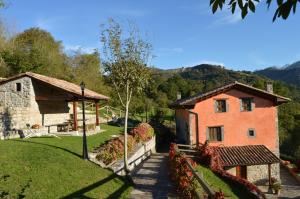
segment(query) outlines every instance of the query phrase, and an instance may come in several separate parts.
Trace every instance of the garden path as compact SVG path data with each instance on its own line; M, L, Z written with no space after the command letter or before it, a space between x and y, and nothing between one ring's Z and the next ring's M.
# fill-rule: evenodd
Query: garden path
M279 196L277 196L274 194L268 194L268 190L267 186L261 187L260 187L266 195L267 199L300 199L300 183L289 173L287 169L282 166L280 166L280 177L282 185L282 188Z
M282 166L281 165L280 172L280 176L282 184L282 189L279 198L285 199L292 198L300 198L300 183L289 173L287 169Z
M143 162L132 174L132 178L135 185L130 197L132 199L137 199L144 198L142 199L159 198L176 198L176 194L174 188L171 183L169 179L168 168L168 153L157 153L151 155L150 158Z

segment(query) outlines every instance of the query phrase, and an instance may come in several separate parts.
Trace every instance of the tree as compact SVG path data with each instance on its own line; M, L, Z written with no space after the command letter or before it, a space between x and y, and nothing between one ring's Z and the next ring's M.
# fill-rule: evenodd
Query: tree
M109 89L105 86L103 80L101 72L101 65L99 52L95 51L94 53L88 54L77 52L71 57L68 59L70 59L69 63L72 68L73 72L72 73L72 81L77 84L79 84L83 81L86 85L86 87L94 91L102 93L107 94Z
M232 14L236 12L236 8L238 8L241 12L241 14L242 18L246 18L245 17L248 13L248 11L255 12L257 4L261 2L261 0L210 0L210 4L212 8L212 12L215 13L219 8L221 11L225 4L228 4L231 10ZM277 8L275 12L273 17L273 21L274 21L278 18L287 19L292 10L295 14L297 5L300 1L300 0L276 0L276 4ZM270 7L273 1L274 0L266 0L266 5L267 3L268 9Z
M124 168L126 173L128 173L127 148L127 125L130 103L133 95L140 92L148 85L150 78L150 69L146 65L149 59L151 49L151 45L149 43L142 39L137 28L131 24L129 24L128 32L124 32L119 23L110 18L107 26L102 25L101 41L103 45L103 50L105 58L104 65L104 70L113 86L118 96L120 103L125 108L124 146Z
M66 60L67 62L66 55L62 51L62 47L61 42L55 40L49 32L42 30L38 28L31 28L19 34L14 37L10 40L11 50L6 52L3 56L5 61L11 68L13 74L20 73L29 71L36 72L42 74L65 79L70 79L65 75L70 73L71 68L67 65Z

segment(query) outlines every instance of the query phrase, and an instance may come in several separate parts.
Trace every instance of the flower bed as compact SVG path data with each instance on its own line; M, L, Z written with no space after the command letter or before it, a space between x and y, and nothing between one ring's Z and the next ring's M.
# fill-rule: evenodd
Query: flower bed
M122 157L124 153L124 136L121 136L108 141L106 143L97 148L95 148L93 152L96 153L96 157L95 157L98 161L102 162L106 165L109 165L113 163ZM152 127L149 124L145 123L141 123L131 131L127 137L127 141L128 153L132 152L137 146L139 143L143 143L151 139L154 135L154 131Z

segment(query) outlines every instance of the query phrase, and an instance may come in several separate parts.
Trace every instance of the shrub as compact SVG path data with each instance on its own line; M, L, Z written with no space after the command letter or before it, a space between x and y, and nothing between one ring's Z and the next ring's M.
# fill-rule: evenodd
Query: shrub
M107 142L99 147L99 148L94 150L94 152L97 152L96 159L100 160L107 165L122 157L124 153L124 136L120 136L120 137L107 141ZM141 123L131 131L131 132L127 137L127 142L128 152L129 152L133 151L135 147L137 142L143 142L147 141L152 138L154 134L154 130L153 129L149 124L145 123Z
M188 167L187 162L188 162L194 167L196 166L195 162L189 158L185 157L183 153L180 153L176 152L177 145L173 143L172 143L170 147L169 156L170 176L172 181L174 182L178 192L185 198L193 198L195 188L195 184L193 180L192 179L193 174L190 168Z
M124 144L123 139L124 141L124 136L120 136L120 137L110 140L104 144L99 148L95 151L99 153L96 155L96 159L100 160L107 165L112 163L114 161L121 158L123 156L124 152ZM128 150L128 152L130 152L134 149L135 143L133 136L129 135L128 136L127 144Z
M140 124L132 130L131 131L130 133L135 139L138 143L147 141L151 139L154 135L154 130L149 124L145 123L142 123Z

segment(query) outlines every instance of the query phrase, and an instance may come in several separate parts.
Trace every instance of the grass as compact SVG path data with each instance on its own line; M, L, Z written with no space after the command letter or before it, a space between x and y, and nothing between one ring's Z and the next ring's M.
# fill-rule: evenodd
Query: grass
M234 185L230 184L230 183L225 181L221 178L219 177L208 168L198 165L196 169L201 173L203 173L204 180L211 186L214 191L218 191L222 190L225 195L225 198L230 198L234 199L243 198L247 198L247 196L248 194L243 192L243 191Z
M88 198L126 198L131 190L130 183L124 179L113 174L110 170L104 169L93 163L81 159L82 149L82 137L66 137L61 139L50 137L31 138L26 140L16 139L12 140L0 141L0 198ZM106 130L104 133L88 136L88 146L89 150L111 138L111 135L121 133L121 128L102 124L101 128Z

